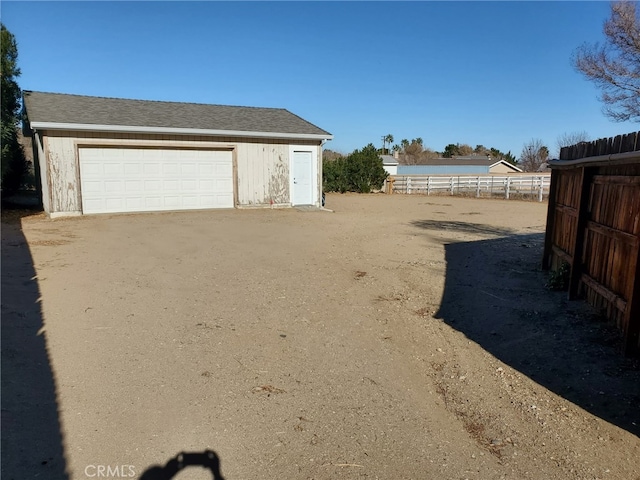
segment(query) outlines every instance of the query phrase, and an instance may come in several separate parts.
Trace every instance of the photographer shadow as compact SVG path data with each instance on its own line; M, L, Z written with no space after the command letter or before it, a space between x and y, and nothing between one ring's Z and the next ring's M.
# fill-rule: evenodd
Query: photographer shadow
M56 381L50 362L40 302L40 290L29 247L21 229L21 217L29 212L12 212L3 207L2 232L2 318L1 332L2 386L1 476L3 480L18 480L28 478L44 478L54 480L68 480L57 398Z
M637 360L623 358L619 350L620 333L582 300L568 301L565 292L551 291L546 286L547 278L540 268L544 234L520 234L492 226L458 222L441 222L429 220L412 223L416 227L440 232L444 230L498 237L475 241L445 243L446 274L444 291L440 307L435 316L462 333L503 362L555 393L608 422L640 437L640 371Z

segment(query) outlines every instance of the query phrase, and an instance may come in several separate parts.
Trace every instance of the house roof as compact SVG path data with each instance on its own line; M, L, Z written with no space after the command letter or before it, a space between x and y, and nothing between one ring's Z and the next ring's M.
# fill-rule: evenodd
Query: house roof
M480 156L468 156L464 157L440 158L427 160L415 166L485 166L492 167L499 164L503 164L511 168L517 172L523 172L520 168L503 160L497 160L490 157Z
M383 161L383 165L387 166L391 166L398 165L399 163L397 159L394 156L390 155L381 155L382 161Z
M220 134L230 136L250 136L318 139L333 139L331 134L285 109L218 105L124 99L29 91L23 91L25 110L32 129L65 129L146 133Z

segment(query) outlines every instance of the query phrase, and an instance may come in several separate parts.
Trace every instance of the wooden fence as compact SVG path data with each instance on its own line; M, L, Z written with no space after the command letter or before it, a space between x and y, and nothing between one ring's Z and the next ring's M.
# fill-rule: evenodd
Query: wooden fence
M537 175L520 175L498 176L494 175L478 176L456 176L428 175L394 176L389 179L387 185L387 192L391 193L414 194L427 194L473 195L477 197L490 196L497 196L509 199L515 197L520 198L524 196L542 201L544 196L548 196L550 189L550 174L539 174Z
M584 298L592 305L603 310L608 318L622 331L624 340L623 349L626 355L640 354L640 152L640 132L562 148L560 160L550 162L552 172L543 260L543 268L557 270L563 262L569 265L568 299Z

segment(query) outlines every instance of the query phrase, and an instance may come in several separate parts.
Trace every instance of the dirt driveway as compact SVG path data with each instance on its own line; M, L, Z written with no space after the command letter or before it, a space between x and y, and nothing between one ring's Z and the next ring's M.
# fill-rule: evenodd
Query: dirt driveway
M404 479L640 479L640 374L636 364L615 354L616 336L579 302L566 302L563 294L546 291L544 274L539 271L546 203L445 197L328 195L327 204L335 213L288 210L247 210L87 217L53 221L37 216L3 224L2 303L2 478L137 478L149 465L163 463L180 451L216 450L221 458L226 479L322 479L355 478ZM179 478L210 478L201 470L187 470Z

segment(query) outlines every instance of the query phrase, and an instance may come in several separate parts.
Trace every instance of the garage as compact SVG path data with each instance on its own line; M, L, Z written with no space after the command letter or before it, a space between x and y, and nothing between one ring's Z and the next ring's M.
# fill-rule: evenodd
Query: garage
M79 147L80 184L82 195L82 211L86 214L218 208L234 208L232 150L223 150Z
M286 109L83 96L70 94L23 91L24 134L32 139L36 180L43 209L51 217L78 215L236 208L280 208L296 206L322 207L322 152L324 143L334 138L331 134Z

